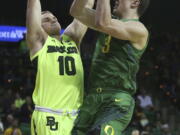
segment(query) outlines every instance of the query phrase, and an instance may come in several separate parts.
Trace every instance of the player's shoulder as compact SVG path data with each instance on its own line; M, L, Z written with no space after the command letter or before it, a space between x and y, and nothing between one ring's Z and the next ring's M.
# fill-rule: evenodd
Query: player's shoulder
M136 30L137 28L139 32L140 31L143 35L147 36L149 33L149 32L145 25L140 21L128 21L126 22L125 22L127 26L131 26L135 28Z
M129 27L134 36L133 35L133 40L131 40L132 43L134 47L141 50L142 49L147 45L147 42L149 38L149 34L148 30L144 24L142 22L138 21L128 21L127 23L126 21L127 27Z

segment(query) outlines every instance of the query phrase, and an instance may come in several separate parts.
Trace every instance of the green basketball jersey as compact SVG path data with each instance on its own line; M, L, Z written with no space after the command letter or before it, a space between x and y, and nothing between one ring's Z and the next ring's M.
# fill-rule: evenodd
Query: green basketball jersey
M128 41L121 40L116 38L114 38L106 34L101 33L97 41L91 67L91 71L89 80L89 84L88 86L90 90L92 89L107 90L118 91L122 91L127 92L131 94L134 94L136 90L136 75L138 71L139 67L139 62L142 55L145 49L141 50L134 48L132 44Z
M56 39L49 36L48 37L42 49L35 54L31 59L32 61L36 61L37 59L37 72L34 92L33 93L33 100L36 105L53 109L76 109L81 105L83 97L83 82L84 84L83 77L83 68L82 63L78 49L74 41L71 40L68 36L64 35L63 34L61 41Z

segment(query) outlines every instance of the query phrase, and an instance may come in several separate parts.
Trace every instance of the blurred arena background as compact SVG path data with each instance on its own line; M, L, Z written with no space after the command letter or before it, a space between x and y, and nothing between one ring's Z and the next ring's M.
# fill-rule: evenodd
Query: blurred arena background
M133 130L139 130L142 135L180 135L180 15L178 15L180 12L178 0L169 1L167 0L151 0L150 6L144 17L142 20L148 28L151 34L149 45L141 61L140 70L137 77L138 83L138 90L136 96L136 109L132 121L124 135L131 135ZM9 40L8 36L4 31L12 31L1 26L20 26L25 27L26 9L27 0L1 0L0 9L0 135L10 127L18 127L24 135L30 135L30 120L33 109L33 104L31 98L34 86L35 73L32 65L30 61L28 51L22 30L21 33L13 33L11 37L19 39L16 41ZM72 0L41 0L43 10L50 10L56 15L62 26L64 29L73 19L69 14L69 10ZM97 33L89 29L81 45L81 52L85 73L85 87L86 85L92 56L95 44L95 41Z

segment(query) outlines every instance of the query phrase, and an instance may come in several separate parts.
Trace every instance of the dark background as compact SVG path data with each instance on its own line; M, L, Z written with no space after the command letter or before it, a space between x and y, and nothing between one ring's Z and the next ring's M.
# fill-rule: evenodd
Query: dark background
M151 3L149 8L145 15L142 19L143 22L150 27L151 27L156 30L165 32L166 31L176 31L180 29L180 11L179 7L180 5L177 0L151 0ZM0 24L9 25L25 25L25 20L26 10L27 0L1 0L0 7ZM42 10L49 10L53 12L58 18L63 28L64 28L72 21L72 17L69 14L69 9L72 2L72 0L41 0L42 8Z

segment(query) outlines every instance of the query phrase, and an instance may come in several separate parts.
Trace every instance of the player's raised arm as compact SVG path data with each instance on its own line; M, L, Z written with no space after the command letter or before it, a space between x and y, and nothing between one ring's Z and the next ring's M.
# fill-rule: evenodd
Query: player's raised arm
M139 22L139 21L133 21L133 19L137 19L138 20L139 16L137 14L133 14L126 19L126 18L123 20L128 20L129 18L129 21L125 21L118 19L112 19L111 16L110 0L98 0L97 2L95 20L97 26L99 30L108 34L119 39L124 40L128 40L134 43L138 43L139 46L141 43L142 42L147 40L148 31L147 30L142 23ZM134 0L134 4L133 2L130 6L134 6L134 8L137 8L139 6L140 2L139 0ZM119 1L117 0L115 4L114 10L118 10L118 12L120 12L118 8L119 6ZM118 16L125 16L124 14L122 15L118 14ZM137 48L141 49L141 48L140 46ZM145 45L145 43L143 43L141 44L144 45ZM144 47L142 46L142 48Z
M85 33L87 30L87 26L81 23L79 20L75 19L74 19L72 23L66 28L64 34L69 36L75 41L77 45L80 44L80 43L82 39L85 34ZM94 5L94 0L85 1L85 0L83 1L85 2L80 4L83 4L79 6L82 7L83 7L84 4L87 8L92 9ZM72 5L74 4L74 7L72 8L77 8L79 7L75 1ZM74 14L72 12L72 9L70 9L70 14Z
M91 28L95 29L96 25L95 24L95 10L91 8L90 9L87 3L92 3L95 1L93 0L74 0L71 6L70 13L73 17L80 21L84 24Z
M27 18L26 22L27 30L27 36L26 36L29 49L30 49L30 54L32 55L36 53L37 51L41 49L44 42L47 37L47 35L44 31L41 26L41 5L39 0L28 0L27 9L26 20Z
M71 15L73 16L89 27L96 30L100 31L122 40L128 40L130 41L139 49L143 48L148 36L148 32L144 25L138 21L129 21L125 22L121 20L117 19L112 19L111 16L110 0L98 0L97 3L96 10L91 9L87 7L86 6L86 1L84 0L74 0L74 2L71 7ZM134 8L137 8L139 3L137 1L139 0L134 0L134 4L132 1L132 5L129 6L134 6ZM129 16L127 17L131 17L126 19L132 19L137 18L139 17L135 15ZM119 3L117 2L118 0L116 1L115 8L117 8L118 10ZM120 16L119 14L116 16ZM88 0L90 1L92 0Z

